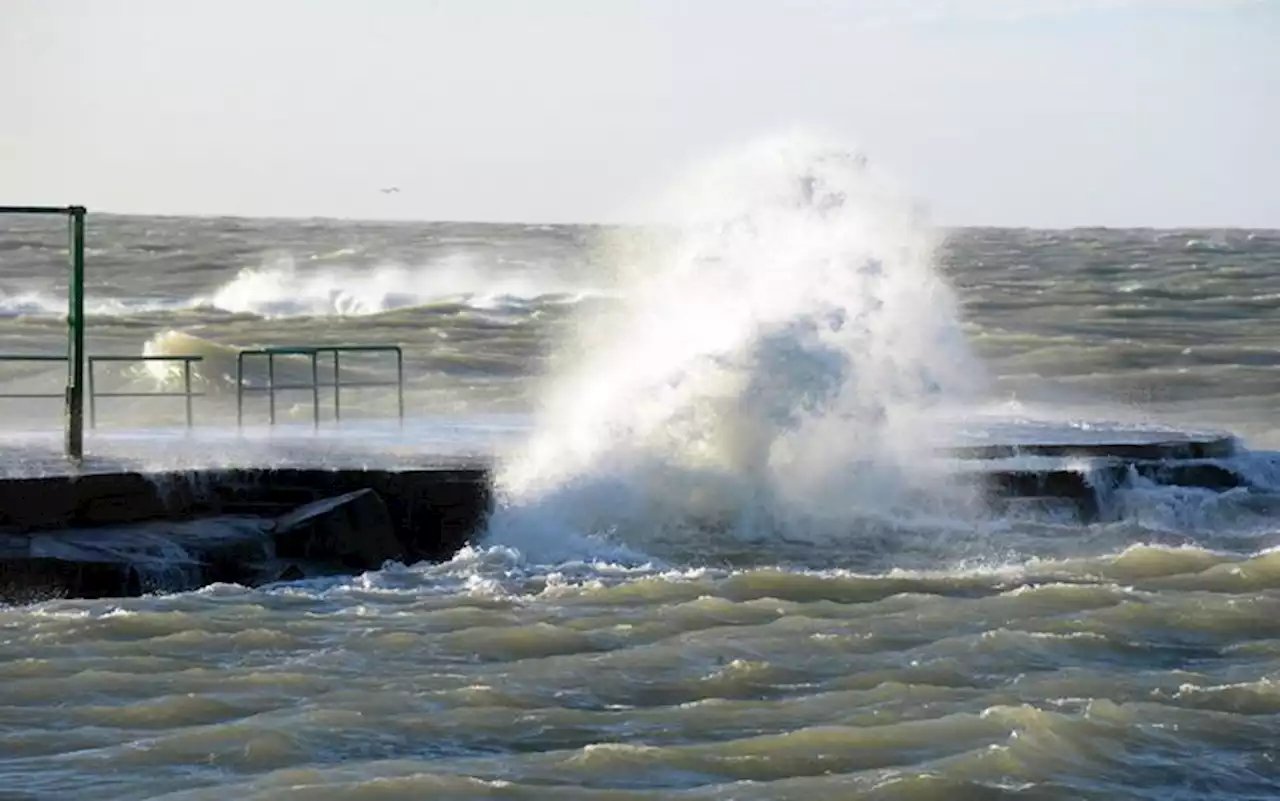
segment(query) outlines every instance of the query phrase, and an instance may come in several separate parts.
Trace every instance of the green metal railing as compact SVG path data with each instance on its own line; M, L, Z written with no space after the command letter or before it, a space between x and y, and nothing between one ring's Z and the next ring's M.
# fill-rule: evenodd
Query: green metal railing
M192 364L203 360L203 356L183 355L148 355L142 356L109 355L88 357L88 387L90 428L96 428L98 398L152 398L181 397L185 399L185 419L187 428L193 427L193 398L203 394L192 392ZM182 363L183 379L183 391L121 392L96 392L95 387L95 365L102 362L114 363L169 362L178 362Z
M85 321L84 316L85 226L86 209L82 206L30 206L0 206L0 215L55 215L68 217L68 250L71 273L69 284L68 307L67 380L65 392L57 397L64 397L66 423L65 450L68 457L77 461L83 458L84 392L85 357L84 350ZM42 359L25 359L30 362Z
M149 398L182 397L186 398L186 422L188 427L193 426L193 410L192 399L203 394L192 391L191 364L202 360L202 356L131 356L102 355L87 357L87 395L89 403L89 426L95 429L97 420L96 403L97 398ZM102 362L124 363L150 362L182 362L184 377L184 390L180 392L155 391L145 392L100 392L95 390L95 364ZM22 362L45 363L68 362L68 356L49 354L0 354L0 363ZM0 393L0 399L50 399L63 398L65 393Z
M0 362L62 363L67 362L68 357L64 355L42 354L1 354ZM0 394L0 398L9 399L65 399L66 391L56 393L8 393Z
M313 427L320 427L320 393L322 388L333 387L334 421L341 420L341 389L397 387L398 417L403 422L405 407L403 353L399 345L328 345L322 346L296 345L269 347L241 350L237 356L237 426L243 426L245 392L261 391L268 394L268 423L274 425L276 421L276 392L292 390L308 390L312 393ZM343 382L341 378L341 355L349 353L394 353L397 366L396 381L365 381ZM276 357L301 356L310 360L311 383L280 384L275 381ZM265 357L267 361L266 385L258 387L247 386L244 377L245 357ZM319 357L327 354L332 356L332 384L320 382Z
M332 388L334 421L342 420L341 393L343 389L397 388L398 418L403 422L405 410L403 352L399 345L342 345L338 346L287 346L247 349L239 352L237 359L237 426L243 426L245 392L262 391L268 394L268 415L270 424L276 424L276 392L305 389L312 394L313 426L319 426L322 389ZM183 398L185 402L185 421L188 428L194 425L194 399L206 393L193 390L193 364L203 361L203 357L196 355L95 355L86 357L89 428L97 428L97 400L108 398ZM138 363L165 362L181 364L183 382L181 390L130 391L108 392L97 389L97 365L101 363ZM343 381L341 369L343 353L389 353L395 355L397 372L395 381ZM276 357L303 356L309 360L312 381L304 384L284 384L276 382ZM264 386L248 386L244 379L244 359L257 356L267 357L267 380ZM0 363L66 363L69 356L51 354L0 354ZM65 393L41 392L16 393L0 391L0 399L62 399ZM332 382L321 382L319 358L325 355L332 356Z
M199 356L86 356L84 347L85 333L84 295L85 265L85 208L81 206L0 206L0 215L59 215L68 218L68 254L70 269L67 322L67 352L65 356L48 354L0 354L0 362L67 363L66 389L60 393L0 393L0 399L63 399L66 419L65 448L68 457L77 461L83 458L85 388L86 377L88 385L90 427L96 426L96 398L184 397L188 427L193 426L193 398L204 394L192 391L191 364L202 360ZM276 391L311 390L314 425L318 428L320 420L320 390L333 386L334 420L341 420L341 393L343 389L396 387L399 418L403 422L405 409L403 355L400 347L393 345L305 345L258 348L240 351L237 357L237 423L243 425L244 392L267 391L271 425L276 422ZM150 361L182 362L184 379L183 392L95 392L95 364L99 362L146 362ZM344 353L394 353L397 364L396 381L341 381L341 358ZM275 359L279 356L302 356L310 359L311 379L310 384L276 384L275 379ZM244 359L252 356L265 356L267 360L267 383L265 387L248 387L244 380ZM319 357L332 355L332 385L320 381Z

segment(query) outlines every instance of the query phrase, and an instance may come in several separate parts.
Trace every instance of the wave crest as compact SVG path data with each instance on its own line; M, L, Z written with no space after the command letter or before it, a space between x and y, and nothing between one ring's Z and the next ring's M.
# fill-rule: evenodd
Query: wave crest
M525 538L550 515L561 530L626 538L625 529L649 538L695 517L758 533L804 518L846 520L869 509L916 510L946 480L936 459L925 411L974 396L985 386L984 371L965 342L952 293L933 266L934 235L913 205L895 192L862 155L814 138L794 137L764 142L711 165L664 201L665 216L680 221L675 230L658 233L645 255L618 269L623 306L583 327L567 368L552 385L531 445L508 461L498 479L508 504L493 520L494 536Z
M241 269L235 278L207 296L194 299L194 305L266 317L321 316L360 316L450 302L483 309L520 304L553 296L589 294L555 277L550 271L532 267L507 271L487 268L460 254L416 268L393 265L370 267L328 267L316 269L300 269L292 257L285 256L263 265Z

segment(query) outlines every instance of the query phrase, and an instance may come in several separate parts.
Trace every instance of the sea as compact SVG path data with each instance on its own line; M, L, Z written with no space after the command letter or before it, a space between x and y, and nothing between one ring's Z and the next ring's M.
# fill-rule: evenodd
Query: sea
M124 357L194 355L192 429L180 395L186 379L178 362L97 363L95 426L86 436L91 463L157 467L271 458L275 435L315 446L292 459L426 462L465 456L493 459L497 502L484 531L445 564L389 564L361 575L95 601L53 598L0 608L0 799L617 799L1035 799L1276 799L1280 789L1280 231L1208 228L1047 230L941 227L875 163L842 148L788 140L724 154L651 201L643 225L591 225L87 215L87 352ZM1131 480L1109 495L1099 520L987 507L967 491L944 447L956 441L1139 430L1150 426L1234 435L1252 487L1220 492ZM65 353L67 326L66 220L0 216L0 349L4 356ZM7 475L56 470L64 363L0 360L0 393L51 396L0 399L0 467ZM240 348L326 344L394 344L402 350L344 355L341 420L326 387L316 428L308 359L280 357L276 425L268 425L261 363L236 371ZM397 369L403 369L404 423L398 421Z

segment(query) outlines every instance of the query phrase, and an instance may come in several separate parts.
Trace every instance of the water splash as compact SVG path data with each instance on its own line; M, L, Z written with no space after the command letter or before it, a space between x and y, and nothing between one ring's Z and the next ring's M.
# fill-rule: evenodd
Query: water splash
M985 387L984 371L964 340L952 292L933 266L934 235L917 210L862 155L814 138L792 137L758 143L708 166L662 201L664 216L677 224L650 234L617 269L622 305L587 323L561 356L565 364L552 383L530 446L508 458L498 480L507 505L494 516L492 539L528 548L538 527L625 541L687 535L689 521L732 530L739 537L765 536L800 519L845 522L871 508L890 516L920 508L946 479L941 461L931 458L937 434L927 423L932 410L974 397Z
M235 277L208 296L193 299L192 305L266 317L323 316L363 316L439 303L455 303L481 309L521 303L550 296L587 294L589 290L571 285L555 275L551 269L526 264L520 271L503 271L482 265L463 255L456 254L417 268L395 265L372 267L329 267L300 269L291 257L283 257L259 266L243 268Z

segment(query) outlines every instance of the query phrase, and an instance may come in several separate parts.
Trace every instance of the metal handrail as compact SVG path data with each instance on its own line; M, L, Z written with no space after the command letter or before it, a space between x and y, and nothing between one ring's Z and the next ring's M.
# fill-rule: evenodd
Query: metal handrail
M352 344L348 345L284 345L240 350L237 355L237 425L242 427L244 392L249 391L265 391L268 396L268 423L274 425L276 421L275 392L285 390L310 390L312 394L313 427L318 428L320 421L320 388L332 386L334 393L334 420L341 420L341 405L340 396L342 388L364 388L397 387L398 416L402 423L405 411L403 353L401 346L393 345ZM373 353L394 353L397 364L397 381L379 381L341 382L341 353ZM275 360L276 356L303 356L309 358L311 369L311 384L276 384L275 379ZM267 384L262 387L246 386L244 379L244 360L246 356L265 356L267 360ZM318 357L323 354L332 355L333 383L320 383Z
M312 394L313 425L318 428L320 420L320 389L332 387L334 391L334 420L341 420L341 393L342 389L383 388L395 387L397 391L398 419L403 422L405 414L403 349L397 345L351 344L352 345L278 346L240 350L237 354L237 425L243 427L244 392L265 391L268 395L270 424L276 424L275 392L290 390L310 390ZM96 428L97 398L150 398L181 397L185 399L185 418L188 429L194 425L193 399L206 394L192 390L192 364L203 361L205 357L194 355L97 355L86 357L87 388L90 428ZM120 392L99 392L96 387L96 366L98 362L128 363L149 362L180 362L183 370L183 391ZM342 381L341 356L345 353L390 353L396 356L396 379L392 381ZM310 360L312 382L304 384L280 384L275 382L275 357L291 355L304 356ZM264 355L267 359L267 383L264 387L247 386L244 377L244 359ZM0 362L69 363L68 355L38 354L0 354ZM0 399L65 399L66 393L0 393ZM332 356L332 383L319 381L319 358L322 354Z
M0 206L0 214L52 215L57 215L81 213L85 213L85 208L81 206L52 206L30 205L19 205L17 206Z
M204 360L202 356L140 356L103 355L87 357L87 385L89 400L90 428L96 427L96 398L127 397L145 398L152 397L186 397L186 418L188 428L193 424L192 398L204 394L191 392L191 363ZM144 362L149 361L183 362L184 367L184 392L145 392L127 393L96 392L94 364L98 362ZM48 354L0 354L0 363L9 362L63 363L68 362L68 356ZM0 399L61 399L66 397L65 391L57 393L0 393Z
M34 354L0 354L0 362L66 363L68 359L67 355ZM67 393L65 389L56 393L0 393L0 399L66 399Z
M67 355L65 360L68 365L67 382L63 396L66 415L65 442L65 453L72 460L78 462L83 459L83 431L85 356L85 313L84 304L86 207L77 205L58 206L38 205L0 205L0 215L51 215L66 216L68 223L67 251L70 269L67 314Z
M192 392L192 363L203 361L203 357L196 355L105 355L87 357L90 429L96 428L96 401L98 397L113 398L185 397L185 415L187 428L193 427L193 398L204 394ZM182 362L184 385L182 392L112 392L98 393L95 389L95 364L99 362L120 363L159 362L176 362Z

